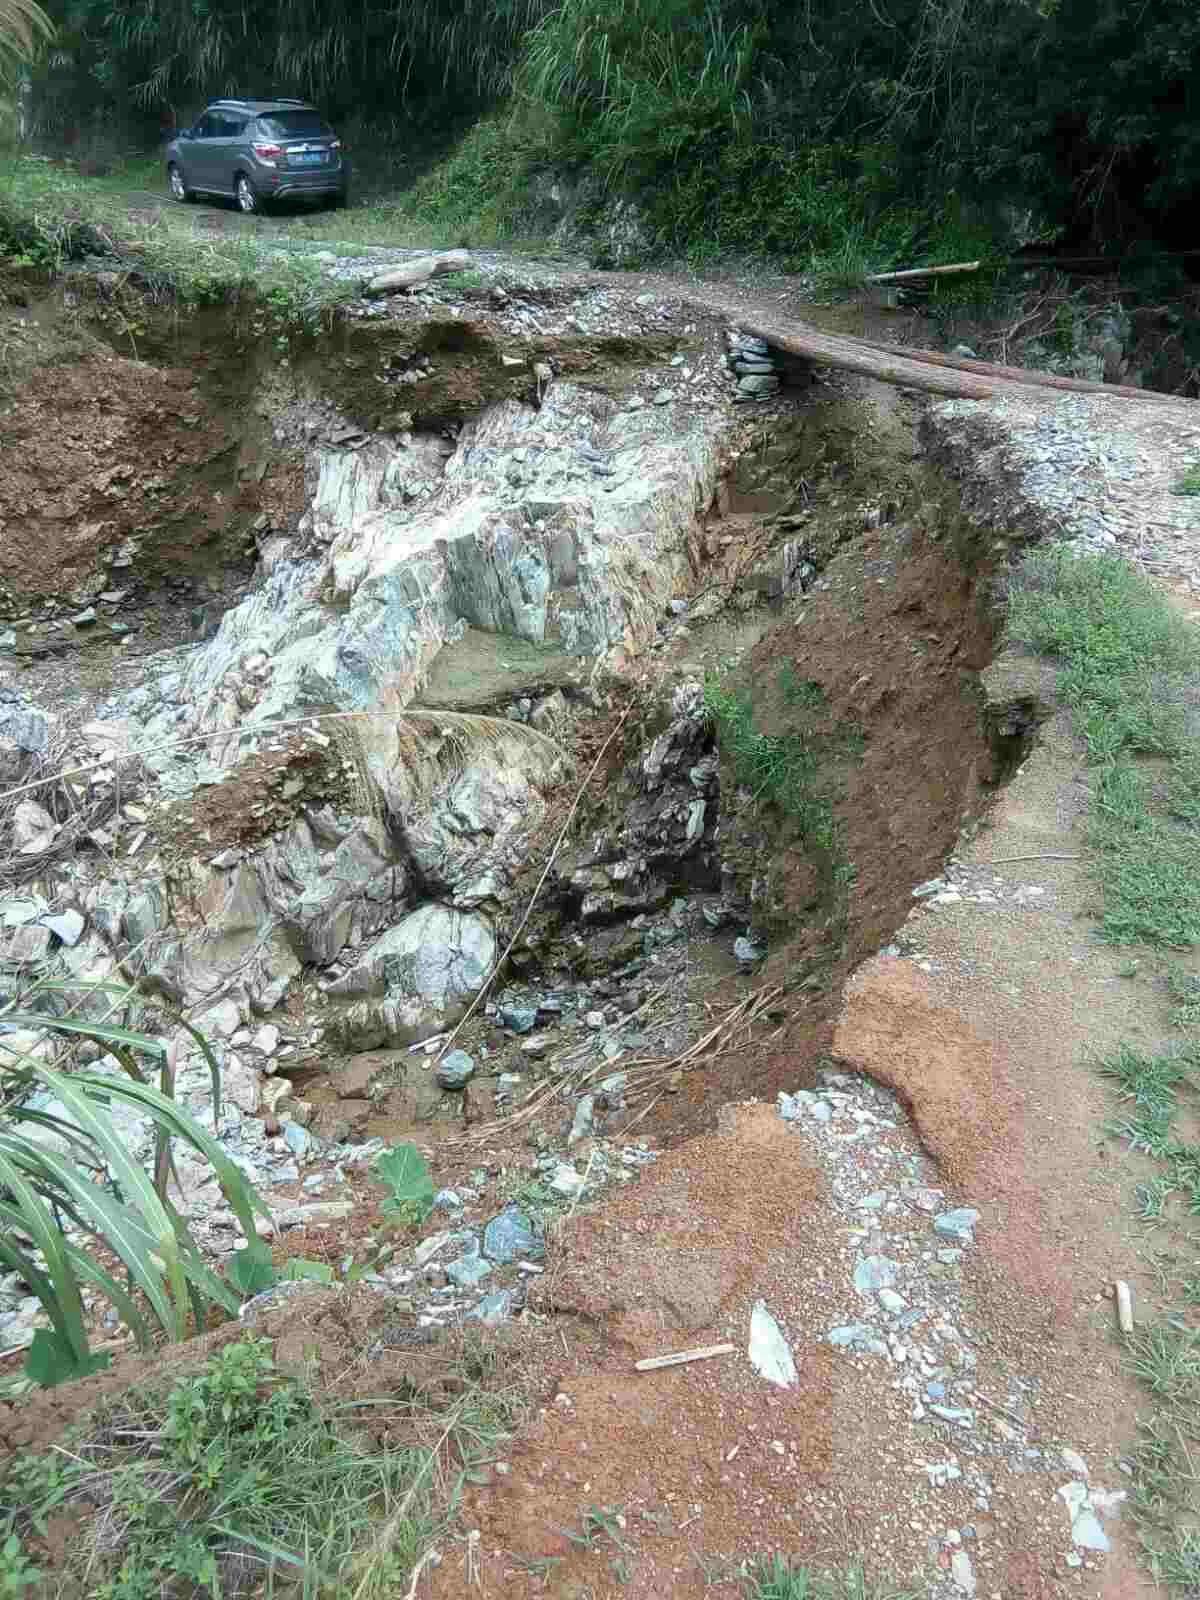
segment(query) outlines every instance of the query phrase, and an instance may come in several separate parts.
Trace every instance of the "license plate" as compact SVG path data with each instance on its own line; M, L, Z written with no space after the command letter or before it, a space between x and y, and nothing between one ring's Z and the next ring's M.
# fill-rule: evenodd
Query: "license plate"
M312 166L324 164L326 158L324 152L304 152L293 154L292 159L293 163L305 166Z

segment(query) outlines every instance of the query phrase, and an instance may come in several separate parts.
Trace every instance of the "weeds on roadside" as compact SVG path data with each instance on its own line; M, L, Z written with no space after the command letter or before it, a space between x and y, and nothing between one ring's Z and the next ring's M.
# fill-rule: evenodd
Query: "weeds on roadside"
M782 1556L776 1555L753 1563L746 1580L746 1600L916 1600L916 1590L896 1588L890 1581L874 1582L867 1579L861 1566L855 1563L840 1573L819 1573L807 1566L794 1564Z
M1200 496L1200 461L1188 466L1172 485L1172 493L1178 496Z
M1093 789L1090 841L1097 853L1096 873L1104 895L1100 935L1111 943L1145 943L1165 948L1200 945L1200 760L1196 753L1200 724L1200 647L1193 629L1150 582L1117 556L1081 555L1062 545L1031 554L1009 581L1008 618L1010 637L1062 662L1059 690L1072 710L1092 763L1099 769ZM1166 776L1141 764L1148 756L1167 762Z
M438 1445L380 1451L354 1436L355 1407L324 1408L308 1387L275 1371L268 1342L249 1339L223 1347L201 1370L160 1391L129 1394L96 1414L53 1455L23 1455L7 1462L0 1479L0 1575L14 1594L15 1574L37 1568L36 1540L55 1511L77 1508L83 1519L56 1593L88 1595L96 1600L149 1600L165 1593L182 1597L288 1594L297 1600L336 1595L372 1600L396 1592L440 1520L439 1502L454 1498L440 1478L439 1460L453 1459L460 1474L491 1454L506 1420L468 1393L441 1427Z

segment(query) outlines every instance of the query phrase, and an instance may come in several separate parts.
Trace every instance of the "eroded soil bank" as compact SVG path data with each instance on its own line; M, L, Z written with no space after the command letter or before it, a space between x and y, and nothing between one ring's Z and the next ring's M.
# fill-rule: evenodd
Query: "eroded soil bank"
M738 1594L740 1562L775 1550L826 1565L858 1556L931 1597L1134 1592L1117 1540L1122 1383L1094 1301L1110 1236L1077 1262L1086 1206L1046 1207L1054 1149L1029 1138L1021 1068L976 1027L975 984L1008 988L1018 1013L1037 1003L1036 967L1011 984L1003 938L948 997L910 922L959 904L940 880L959 844L1004 815L1045 704L987 674L998 640L997 576L1031 529L1017 516L985 517L952 421L922 448L917 401L795 369L677 297L599 287L526 291L511 276L480 290L433 289L279 358L255 342L252 312L224 329L170 329L111 290L65 334L62 304L26 308L3 436L40 469L5 505L0 732L10 788L80 765L86 773L6 801L5 981L18 993L46 974L129 979L143 992L142 1023L173 1036L172 1003L215 1040L228 1099L215 1119L206 1067L184 1051L179 1093L288 1217L274 1251L363 1267L395 1338L441 1339L466 1322L496 1328L522 1377L529 1419L422 1579L438 1594ZM398 1138L421 1146L444 1193L433 1216L409 1235L382 1227L371 1158ZM0 1409L8 1446L51 1443L91 1402L85 1383ZM180 1163L184 1215L218 1263L244 1244L205 1170ZM1045 894L999 866L983 894L1018 947ZM634 1359L728 1339L735 1353L706 1365L635 1375ZM4 1336L15 1353L37 1321L21 1285L5 1280ZM498 1255L484 1226L515 1206L526 1246ZM341 1317L316 1289L304 1320L317 1344ZM115 307L139 318L139 356L123 355ZM621 1534L587 1535L594 1506L615 1508ZM106 1391L151 1370L124 1354ZM45 920L66 909L80 918L70 941ZM1067 1032L1041 1045L1067 1075ZM502 955L485 1002L461 1020Z

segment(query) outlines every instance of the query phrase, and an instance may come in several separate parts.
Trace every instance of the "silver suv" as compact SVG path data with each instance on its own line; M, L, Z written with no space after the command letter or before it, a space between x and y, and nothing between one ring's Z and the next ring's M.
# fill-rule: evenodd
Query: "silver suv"
M338 207L347 204L350 170L341 141L313 106L296 99L228 99L211 102L194 126L176 135L166 148L167 176L172 195L181 202L192 201L201 193L232 198L243 212L254 213L276 198L313 197Z

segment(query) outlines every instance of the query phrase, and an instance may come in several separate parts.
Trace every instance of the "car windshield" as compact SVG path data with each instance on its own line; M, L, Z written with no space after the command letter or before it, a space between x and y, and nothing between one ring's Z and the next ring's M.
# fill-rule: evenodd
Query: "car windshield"
M288 110L264 115L259 118L259 126L265 134L275 138L290 139L315 136L328 137L332 135L332 131L317 112L312 110Z

